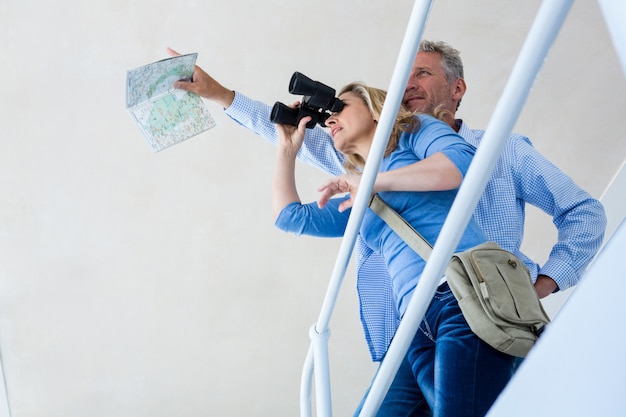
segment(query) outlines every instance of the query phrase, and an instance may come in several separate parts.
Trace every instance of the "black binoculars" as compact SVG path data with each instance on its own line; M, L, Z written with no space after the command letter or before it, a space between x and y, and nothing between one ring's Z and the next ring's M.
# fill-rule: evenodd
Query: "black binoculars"
M321 126L326 127L325 122L331 113L341 111L344 105L342 101L335 97L335 90L319 82L313 80L298 72L294 72L289 84L289 93L304 96L299 106L295 108L291 108L280 102L276 102L272 109L270 118L273 123L297 126L303 117L311 116L311 120L305 126L311 130L318 122Z

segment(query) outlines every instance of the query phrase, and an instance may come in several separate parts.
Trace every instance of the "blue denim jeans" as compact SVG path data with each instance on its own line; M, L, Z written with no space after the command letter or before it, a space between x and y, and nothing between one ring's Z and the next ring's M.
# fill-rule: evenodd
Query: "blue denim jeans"
M447 284L442 284L438 289L410 346L399 370L378 412L377 417L471 417L484 416L512 376L518 363L518 358L497 351L479 339L470 329L462 314L457 302ZM365 396L356 412L355 417L360 412Z

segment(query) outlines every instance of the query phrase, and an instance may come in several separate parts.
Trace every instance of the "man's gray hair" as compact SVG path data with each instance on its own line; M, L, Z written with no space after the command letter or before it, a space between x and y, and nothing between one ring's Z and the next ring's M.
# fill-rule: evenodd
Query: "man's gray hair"
M442 56L441 63L449 82L453 82L458 78L464 78L463 64L458 50L441 41L435 41L423 40L420 45L418 52L433 52L438 53Z

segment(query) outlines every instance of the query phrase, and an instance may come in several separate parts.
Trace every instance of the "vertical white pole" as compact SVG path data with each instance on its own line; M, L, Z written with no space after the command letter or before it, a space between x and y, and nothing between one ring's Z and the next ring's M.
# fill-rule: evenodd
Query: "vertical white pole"
M435 245L402 321L373 383L360 415L362 417L369 417L375 415L419 326L427 307L435 292L439 277L444 271L454 250L457 246L495 165L519 115L542 64L561 27L573 0L548 0L543 2L518 58L502 96L498 103L487 129Z
M309 333L312 341L312 346L314 362L314 376L315 378L317 414L324 417L332 417L332 405L330 385L330 372L328 346L329 330L326 328L322 333L318 332L315 326L312 326Z
M313 347L311 343L306 356L301 378L300 395L300 417L311 417L311 395L312 389L313 367Z

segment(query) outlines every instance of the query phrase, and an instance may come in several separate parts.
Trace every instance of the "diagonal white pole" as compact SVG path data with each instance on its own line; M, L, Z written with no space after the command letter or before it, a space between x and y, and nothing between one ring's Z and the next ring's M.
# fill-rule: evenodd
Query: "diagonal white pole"
M370 153L348 222L318 320L310 332L312 340L313 360L306 359L314 368L316 400L318 416L328 417L332 415L327 339L329 322L354 246L360 225L368 205L369 200L395 118L400 106L413 62L415 58L426 22L432 5L432 0L416 0L412 11L396 65L390 83L378 127L375 133ZM307 394L303 396L302 393L311 389L301 389L301 411L303 417L310 415L304 409L309 407ZM304 374L310 373L305 367ZM303 378L303 383L310 383Z
M439 278L444 271L454 250L457 246L505 144L521 111L540 68L561 27L573 0L545 0L542 5L530 31L502 95L496 107L486 131L435 245L397 332L373 383L360 415L362 417L369 417L375 415L404 357L438 285Z

